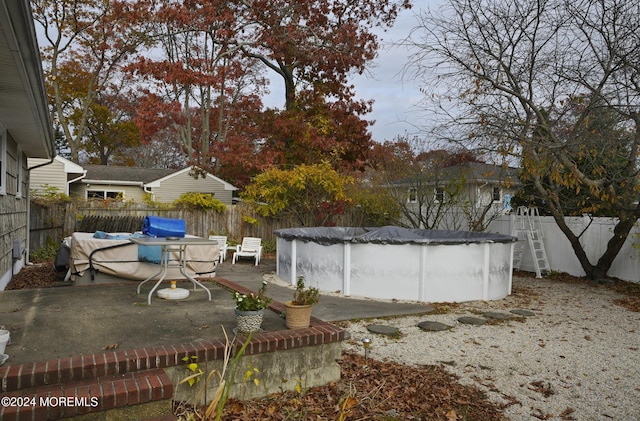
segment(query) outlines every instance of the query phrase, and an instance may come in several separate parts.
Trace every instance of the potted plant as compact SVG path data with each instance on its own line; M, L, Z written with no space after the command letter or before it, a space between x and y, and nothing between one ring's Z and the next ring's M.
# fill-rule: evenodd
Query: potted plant
M262 285L257 294L252 293L248 294L241 294L236 291L232 291L232 296L235 302L236 328L236 332L246 333L259 331L261 326L265 310L271 302L271 298L266 296L267 281L263 281Z
M297 329L309 327L313 304L315 304L319 301L320 292L318 288L310 287L305 287L304 277L300 276L297 281L296 289L293 295L293 300L285 303L285 317L287 327L291 329Z

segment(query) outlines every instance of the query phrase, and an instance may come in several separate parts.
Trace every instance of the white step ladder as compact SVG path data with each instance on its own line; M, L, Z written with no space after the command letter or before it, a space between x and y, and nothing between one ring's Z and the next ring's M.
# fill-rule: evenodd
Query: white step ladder
M544 245L544 235L541 227L538 209L537 207L531 207L519 206L516 211L516 219L512 235L518 239L514 248L513 265L514 269L520 269L524 250L528 244L532 257L537 278L541 278L543 273L547 273L551 271Z

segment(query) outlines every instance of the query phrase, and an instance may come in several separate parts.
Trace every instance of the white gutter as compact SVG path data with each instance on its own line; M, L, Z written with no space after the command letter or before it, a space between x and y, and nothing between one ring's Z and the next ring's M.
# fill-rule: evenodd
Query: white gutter
M108 185L120 185L135 186L144 187L144 183L142 182L127 181L111 180L96 180L86 179L86 178L81 182L84 184Z
M70 196L70 185L75 182L81 180L85 178L87 173L87 170L84 170L82 175L74 179L68 180L65 186L66 192L64 193L68 196Z

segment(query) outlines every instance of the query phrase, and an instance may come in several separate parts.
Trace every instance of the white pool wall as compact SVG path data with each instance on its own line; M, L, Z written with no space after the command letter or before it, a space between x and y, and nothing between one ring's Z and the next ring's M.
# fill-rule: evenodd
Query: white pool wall
M306 283L325 292L337 292L344 295L380 299L393 299L423 302L458 302L478 300L497 300L511 294L513 242L487 242L452 244L419 244L413 243L399 244L357 243L346 241L325 245L304 239L288 239L277 237L277 275L294 286L299 276L304 276Z

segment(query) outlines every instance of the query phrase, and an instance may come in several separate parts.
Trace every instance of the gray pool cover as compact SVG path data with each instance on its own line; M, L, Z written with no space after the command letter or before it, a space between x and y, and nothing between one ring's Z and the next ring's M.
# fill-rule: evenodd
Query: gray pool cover
M325 245L348 242L355 243L402 244L412 243L417 244L459 244L482 243L508 243L518 241L515 237L496 233L415 229L408 229L396 226L386 226L382 227L363 228L353 227L307 227L283 229L274 231L277 236L289 241L295 239L307 242L311 241Z

